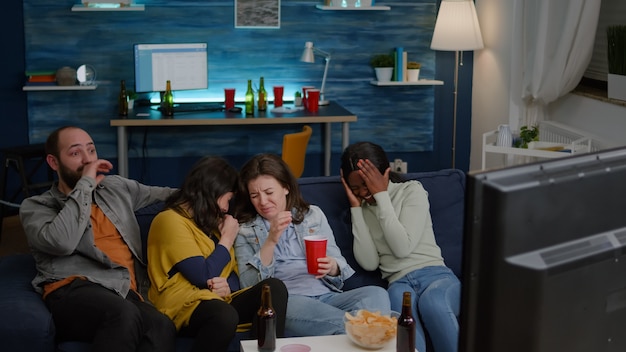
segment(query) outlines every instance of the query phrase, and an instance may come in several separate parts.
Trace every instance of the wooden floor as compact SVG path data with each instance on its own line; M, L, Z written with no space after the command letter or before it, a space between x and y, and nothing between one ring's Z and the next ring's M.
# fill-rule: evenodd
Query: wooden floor
M29 250L22 226L18 216L14 215L15 216L9 216L4 218L2 226L2 232L0 235L0 256L18 253L29 253Z

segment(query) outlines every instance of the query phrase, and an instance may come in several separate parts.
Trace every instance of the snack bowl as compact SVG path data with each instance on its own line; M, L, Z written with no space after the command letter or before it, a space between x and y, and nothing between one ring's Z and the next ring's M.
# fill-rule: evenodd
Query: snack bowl
M397 320L401 313L393 311L383 312L375 311L362 310L353 311L345 313L344 318L345 330L348 337L352 342L364 348L371 349L380 349L396 337L397 325Z

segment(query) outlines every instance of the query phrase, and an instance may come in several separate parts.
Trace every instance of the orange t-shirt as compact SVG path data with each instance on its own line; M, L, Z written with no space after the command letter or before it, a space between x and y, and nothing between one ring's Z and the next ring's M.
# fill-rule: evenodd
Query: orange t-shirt
M129 270L131 283L129 288L137 293L137 288L134 267L134 259L132 253L127 245L122 238L119 232L114 225L105 215L97 205L92 204L91 216L90 216L94 238L95 246L104 252L112 261L125 267ZM71 276L61 280L44 285L44 297L51 292L70 283L77 278L84 279L82 276Z

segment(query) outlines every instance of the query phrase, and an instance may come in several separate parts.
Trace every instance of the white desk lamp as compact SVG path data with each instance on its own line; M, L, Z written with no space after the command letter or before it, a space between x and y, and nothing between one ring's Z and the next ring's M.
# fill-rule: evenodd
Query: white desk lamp
M315 54L324 57L325 61L325 65L323 77L320 92L320 96L319 105L328 105L329 101L325 99L325 86L328 68L331 57L330 53L324 51L314 47L312 42L306 42L300 61L308 63L315 63Z
M453 134L452 149L452 168L455 168L457 106L458 84L458 74L459 66L463 66L462 57L462 51L482 49L484 46L476 11L473 0L442 0L437 17L430 49L445 51L455 51L454 92Z

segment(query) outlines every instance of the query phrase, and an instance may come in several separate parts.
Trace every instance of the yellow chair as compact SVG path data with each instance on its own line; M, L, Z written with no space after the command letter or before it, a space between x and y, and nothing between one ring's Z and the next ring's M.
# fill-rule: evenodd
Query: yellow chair
M300 132L285 134L283 138L282 153L282 159L289 167L295 177L298 178L303 174L307 147L312 133L312 129L309 125L305 125L302 132Z

